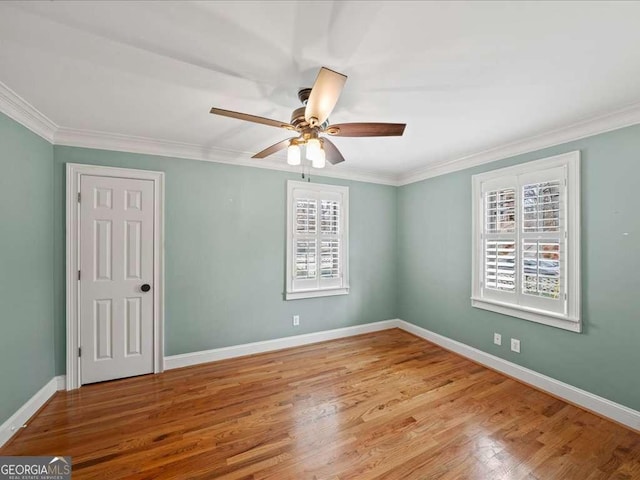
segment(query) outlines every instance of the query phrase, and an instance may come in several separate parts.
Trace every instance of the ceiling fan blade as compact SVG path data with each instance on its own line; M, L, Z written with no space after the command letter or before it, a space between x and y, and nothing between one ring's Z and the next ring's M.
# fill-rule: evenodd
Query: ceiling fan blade
M271 146L259 152L252 156L252 158L264 158L273 154L288 147L290 142L292 139L286 139Z
M321 125L329 116L333 110L338 100L348 77L332 70L322 67L315 81L308 99L305 111L305 118L312 126Z
M279 128L283 128L291 130L295 130L295 128L289 123L248 114L213 107L210 111L211 114L214 114L238 119L251 122L262 124Z
M338 149L333 142L326 138L322 138L322 142L323 144L326 157L326 160L333 165L346 161Z
M328 126L325 130L325 133L333 136L350 137L364 137L387 136L402 136L406 126L406 124L387 123L346 123L344 124L337 124Z

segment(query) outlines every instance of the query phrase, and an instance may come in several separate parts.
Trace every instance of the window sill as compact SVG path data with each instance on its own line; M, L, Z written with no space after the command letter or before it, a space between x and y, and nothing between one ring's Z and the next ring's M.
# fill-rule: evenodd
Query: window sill
M322 297L340 295L345 295L349 293L349 287L339 288L317 290L313 290L290 292L285 292L285 300L295 300L300 299Z
M523 307L487 299L472 297L471 300L472 307L478 308L538 323L547 325L577 333L581 333L581 323L579 318L574 318L531 308Z

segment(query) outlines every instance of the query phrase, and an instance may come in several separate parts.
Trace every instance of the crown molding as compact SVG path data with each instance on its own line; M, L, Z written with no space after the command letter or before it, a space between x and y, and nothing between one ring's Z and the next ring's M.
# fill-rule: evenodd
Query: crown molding
M300 173L300 167L293 167L285 163L284 157L277 157L273 160L252 160L249 153L199 145L105 132L61 127L0 81L0 111L54 145L60 145L197 160L296 173ZM395 186L401 186L522 154L527 153L640 123L640 102L629 107L582 121L574 124L459 158L436 163L399 175L347 168L344 164L337 167L329 166L322 170L311 170L310 175Z
M301 168L288 165L283 157L276 156L273 160L251 160L251 153L211 147L205 147L200 145L96 131L74 129L61 126L56 132L54 138L54 144L58 145L116 151L212 162L232 165L283 171L297 174L301 173ZM329 165L324 169L320 170L312 169L310 175L397 186L397 178L392 175L385 175L374 172L352 169L346 169L342 166L336 167Z
M97 131L77 129L59 126L2 82L0 82L0 111L54 145L60 145L179 158L212 162L290 172L297 174L301 172L300 167L294 167L287 164L283 157L274 157L274 160L251 160L251 153L192 144ZM395 175L388 175L364 170L347 168L343 165L335 168L329 165L325 170L311 170L310 175L397 186L397 179Z
M397 185L402 186L439 176L522 154L528 153L599 134L634 125L640 123L640 102L629 107L585 120L557 129L463 157L430 165L399 176Z
M54 135L59 126L51 120L3 83L0 81L0 111L22 125L49 142L53 144Z

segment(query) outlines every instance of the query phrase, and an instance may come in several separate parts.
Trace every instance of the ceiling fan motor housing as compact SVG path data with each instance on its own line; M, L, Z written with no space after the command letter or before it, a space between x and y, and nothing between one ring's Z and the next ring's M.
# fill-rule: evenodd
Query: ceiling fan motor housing
M290 124L294 126L296 130L302 132L309 128L316 128L320 131L324 131L329 124L329 118L323 124L319 125L315 125L309 122L305 118L305 107L301 107L293 110L291 117Z
M301 103L306 106L307 102L312 90L311 88L303 88L298 91L298 97Z

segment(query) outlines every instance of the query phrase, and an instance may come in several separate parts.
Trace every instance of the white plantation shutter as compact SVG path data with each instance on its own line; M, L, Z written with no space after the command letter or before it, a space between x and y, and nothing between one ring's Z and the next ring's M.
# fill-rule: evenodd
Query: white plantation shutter
M347 269L348 239L347 233L348 189L343 187L288 181L287 282L287 299L291 299L325 295L343 294L348 292L348 273Z
M474 221L473 306L508 314L580 332L579 223L579 151L564 155L474 176Z
M321 240L320 259L320 272L321 278L340 278L340 240L336 239L331 240Z
M485 196L486 202L485 208L486 214L485 231L488 233L515 233L516 209L516 189L512 187L501 189L486 192ZM510 179L504 180L508 183Z
M317 275L317 243L315 239L295 239L295 280L311 279L315 279Z
M483 203L483 286L486 297L509 302L513 302L517 292L516 284L517 280L517 254L516 250L517 238L516 220L517 216L516 206L517 188L517 177L503 177L484 184L482 193Z
M561 298L561 260L560 239L549 240L523 239L522 244L522 293L546 298L557 299Z
M520 268L520 304L562 314L566 312L565 286L566 262L565 256L566 222L566 176L564 168L556 168L525 174L519 176L520 224L519 230Z
M317 229L317 201L313 198L301 198L295 200L295 215L296 233L302 234L306 233L315 234Z
M485 284L486 288L496 290L506 291L511 293L515 292L516 284L516 278L515 274L516 260L515 242L512 240L486 240L485 247Z
M340 234L340 219L341 215L340 208L340 201L322 199L320 202L320 246L320 274L322 279L336 278L340 278L340 262L341 250L340 245L341 241Z
M294 200L295 230L294 252L295 260L295 271L294 275L296 280L315 280L317 276L317 242L316 238L317 230L317 200L314 198L298 198Z
M561 167L527 174L498 177L484 183L482 189L483 207L483 293L486 298L559 313L564 312L563 272L561 255L564 250L561 240L564 233L563 219L564 171Z

